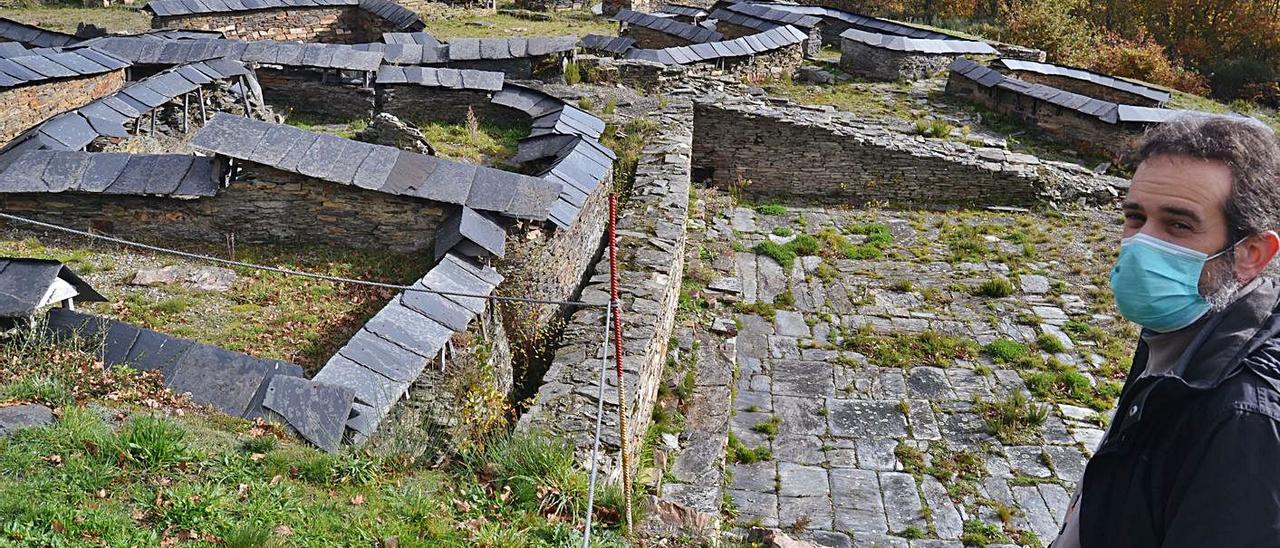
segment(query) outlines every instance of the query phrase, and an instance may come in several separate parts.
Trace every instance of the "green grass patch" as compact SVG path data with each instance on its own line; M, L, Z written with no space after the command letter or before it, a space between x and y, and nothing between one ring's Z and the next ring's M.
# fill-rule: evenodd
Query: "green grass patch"
M988 433L992 434L1004 444L1023 445L1034 443L1041 438L1041 428L1048 416L1048 410L1046 406L1035 404L1021 392L1013 392L1010 396L1002 400L993 400L977 399L973 407L974 411L983 418Z
M758 462L772 460L773 456L767 444L753 448L747 447L734 433L729 433L728 442L726 450L726 461L729 463L752 464Z
M1036 344L1039 349L1045 352L1052 354L1063 352L1066 350L1065 344L1055 336L1047 332L1043 332L1037 337Z
M446 158L486 165L498 165L516 153L519 140L527 136L528 132L526 128L505 128L489 123L480 123L474 128L465 123L453 123L429 122L418 127L439 156Z
M989 343L983 347L983 354L989 357L997 363L1013 363L1027 355L1031 351L1027 346L1010 339L999 339Z
M948 367L958 359L971 359L978 356L979 346L969 338L944 334L931 330L918 333L898 333L878 334L867 324L845 335L843 342L844 349L858 352L866 356L875 365L887 367L909 367L921 365L944 367Z
M974 287L972 291L973 295L995 298L1001 298L1009 296L1014 292L1014 287L1011 281L1002 276L995 276Z

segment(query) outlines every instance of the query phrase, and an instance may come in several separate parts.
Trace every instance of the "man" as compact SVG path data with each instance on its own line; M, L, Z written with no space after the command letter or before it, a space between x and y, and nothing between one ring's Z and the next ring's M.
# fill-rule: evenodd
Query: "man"
M1280 546L1280 286L1269 268L1280 246L1276 231L1280 217L1280 144L1271 130L1255 122L1237 118L1201 116L1173 120L1149 132L1137 155L1138 166L1122 207L1125 219L1119 257L1110 277L1118 311L1144 328L1109 431L1087 467L1055 548L1125 547Z

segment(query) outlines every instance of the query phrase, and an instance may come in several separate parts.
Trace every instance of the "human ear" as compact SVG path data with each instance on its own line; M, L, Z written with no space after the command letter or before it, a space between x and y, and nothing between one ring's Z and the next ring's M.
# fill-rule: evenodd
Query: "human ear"
M1280 249L1280 238L1275 231L1266 231L1248 238L1241 242L1234 252L1235 260L1235 273L1238 281L1245 283L1250 282L1262 273Z

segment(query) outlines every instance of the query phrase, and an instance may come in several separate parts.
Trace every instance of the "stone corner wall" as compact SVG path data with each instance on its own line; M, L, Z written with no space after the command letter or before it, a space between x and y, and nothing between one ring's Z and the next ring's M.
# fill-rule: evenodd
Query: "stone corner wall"
M761 81L773 78L791 79L804 60L804 42L789 45L756 55L723 58L716 62L706 62L689 65L690 75L707 76L732 75L750 81Z
M1103 121L1097 117L1030 97L995 88L987 88L966 77L951 73L948 78L945 90L947 94L975 103L994 111L1014 116L1039 129L1051 138L1068 144L1081 151L1099 153L1107 156L1117 163L1122 163L1140 139L1146 128L1146 124L1121 123L1111 124Z
M840 66L851 73L877 80L888 81L912 81L926 79L946 69L948 65L962 55L906 52L874 47L854 40L842 39ZM990 57L975 57L971 55L963 55L981 61L990 59Z
M648 93L660 93L669 91L687 84L689 71L686 67L679 65L667 65L651 61L632 59L618 59L588 55L578 55L577 62L584 72L584 78L598 84L619 84Z
M694 105L694 166L717 186L736 189L753 196L797 198L820 202L863 203L874 201L930 207L978 205L1024 206L1079 197L1102 200L1114 195L1115 178L1095 175L1077 166L1042 161L1030 155L901 133L891 128L865 122L848 113L767 104L761 101L701 96Z
M625 30L621 35L635 40L635 47L647 49L661 49L671 47L689 46L691 42L678 36L662 32L649 28L636 25L628 25Z
M0 146L4 145L23 132L58 114L79 108L91 102L121 89L125 82L124 69L89 76L51 80L29 85L11 87L0 90Z
M647 428L651 416L674 322L682 278L691 169L692 113L688 101L674 98L668 107L652 114L659 122L660 131L642 151L632 192L619 214L619 258L624 347L624 372L627 391L629 448L634 451ZM599 373L602 359L606 359L602 343L605 312L602 308L582 308L572 313L549 370L531 408L521 418L517 427L523 430L541 430L564 438L574 445L584 462L593 442ZM605 423L602 440L602 467L611 478L621 471L614 460L620 447L617 419L616 374L609 372L604 401ZM585 301L604 305L608 300L609 263L605 255L594 266L594 273L581 297Z

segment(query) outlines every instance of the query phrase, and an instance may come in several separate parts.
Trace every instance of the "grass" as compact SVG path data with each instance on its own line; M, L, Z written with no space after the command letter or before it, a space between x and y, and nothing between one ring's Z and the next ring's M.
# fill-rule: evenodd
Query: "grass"
M392 290L353 286L262 271L236 268L237 280L227 292L204 292L175 285L145 288L123 284L138 269L170 264L204 266L195 262L172 261L168 257L109 247L84 248L70 241L23 238L24 233L0 233L0 255L47 258L95 265L94 273L86 278L112 302L83 304L84 311L112 317L169 334L188 338L261 357L293 362L309 369L320 365L396 293ZM420 253L405 255L385 252L273 246L237 246L235 259L271 266L394 283L413 282L429 269L430 257ZM187 250L228 257L228 250L190 246Z
M729 433L726 451L726 462L731 463L752 464L758 462L773 460L772 454L767 444L753 448L747 447L734 433Z
M770 257L786 270L790 270L797 257L818 255L831 259L870 260L883 258L885 249L892 243L892 238L886 225L878 223L870 223L851 227L845 230L850 234L864 236L862 243L854 243L845 235L832 228L825 228L814 234L801 234L784 244L779 244L769 239L755 245L752 249L756 254ZM775 215L783 214L787 211L781 206L775 206L782 209L770 214ZM775 207L766 205L756 209Z
M1043 332L1036 338L1036 346L1041 350L1048 353L1053 354L1064 352L1066 348L1063 342L1055 336L1047 332Z
M0 545L45 546L154 546L187 543L202 545L383 545L393 538L412 545L447 546L558 546L576 543L580 534L573 528L586 508L587 478L567 444L542 434L497 435L484 446L456 453L444 468L429 467L403 455L350 452L334 455L319 452L274 427L151 400L151 408L136 407L118 382L106 382L90 348L31 336L0 342L4 379L70 362L77 373L65 381L76 398L63 403L53 426L23 430L0 444ZM619 525L622 496L614 486L599 485L595 513L601 546L623 546Z
M487 123L480 123L474 132L466 123L452 123L431 122L418 127L440 157L487 165L495 165L515 155L519 140L527 136L527 128L503 128Z
M310 113L289 111L285 120L286 124L311 132L327 133L348 139L354 139L356 134L368 127L368 120L361 118L356 118L348 120L334 120Z
M1034 403L1021 392L1015 392L1003 400L994 400L976 399L973 410L983 418L988 433L992 434L1004 444L1019 445L1034 443L1040 438L1040 429L1049 416L1047 407Z
M999 339L990 343L983 347L983 354L989 357L997 363L1012 363L1028 355L1030 350L1027 346L1010 339Z
M1014 287L1011 281L1002 276L995 276L974 287L973 295L995 298L1001 298L1009 296L1014 292Z
M916 134L933 138L947 138L955 128L943 120L938 119L928 120L922 120L915 121L913 131Z
M860 81L839 82L835 84L818 86L797 83L788 78L774 78L763 83L762 87L771 95L786 97L803 104L826 105L842 111L852 112L875 118L894 118L909 120L913 118L912 107L907 99L908 86L894 83L876 83ZM827 66L823 68L838 74L842 73L837 68Z
M866 356L873 364L886 367L899 367L906 368L921 365L941 367L948 367L958 359L970 359L977 356L979 350L978 345L969 338L944 334L934 331L925 331L917 333L896 332L887 334L877 334L868 324L846 334L843 343L844 349L858 352Z
M120 32L135 33L150 30L150 17L145 13L126 6L107 8L88 8L50 5L46 6L11 8L0 8L0 16L47 29L72 34L76 32L79 23L93 24L106 29L111 32Z

